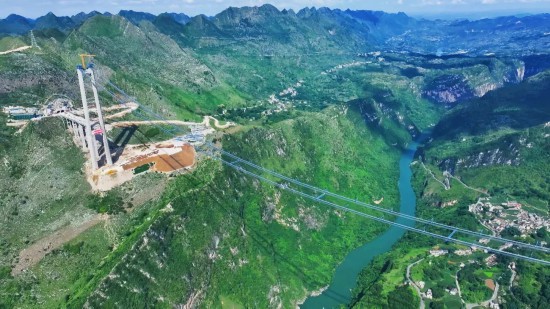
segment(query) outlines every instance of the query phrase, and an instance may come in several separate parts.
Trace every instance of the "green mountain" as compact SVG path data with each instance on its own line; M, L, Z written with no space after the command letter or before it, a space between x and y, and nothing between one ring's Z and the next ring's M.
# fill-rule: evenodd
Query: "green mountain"
M296 12L265 5L258 7L229 8L212 17L166 13L158 15L124 10L115 15L93 12L64 18L49 14L34 21L14 15L0 23L0 105L42 106L57 97L67 98L80 105L75 69L82 53L93 54L101 101L106 107L116 104L118 99L135 100L167 119L199 121L206 115L239 124L217 132L208 139L237 155L277 172L352 198L397 210L399 203L399 153L422 132L432 131L431 139L419 151L412 166L418 216L487 233L484 221L469 211L469 205L490 194L495 204L518 200L529 213L547 218L549 201L548 138L550 78L547 45L548 14L470 21L419 20L400 13L306 8ZM169 176L148 172L106 193L93 192L84 175L85 155L78 150L59 118L34 121L22 130L10 126L6 115L0 112L0 234L0 308L165 307L295 307L307 297L325 288L347 253L384 232L387 227L293 195L253 179L201 154L193 171ZM455 256L429 257L430 249L456 250L465 248L409 233L391 250L375 258L359 276L349 307L416 308L420 300L412 286L404 285L407 266L423 258L412 270L413 281L424 281L435 295L425 306L461 307L463 302L476 303L491 297L486 278L502 286L497 293L504 307L546 307L548 271L535 265L517 261L515 275L509 267L511 260L498 258L494 266L486 266L487 254L480 251L464 258ZM139 126L129 140L133 143L156 143L165 135L155 128ZM545 229L531 231L522 238L510 227L502 235L533 243L550 240ZM19 268L27 262L23 249L40 246L36 264L21 272ZM131 98L114 97L108 92L116 92L109 80L124 89ZM30 29L39 45L19 52L14 49L31 44ZM464 297L450 294L457 281L463 288ZM129 120L140 118L136 113L125 116Z
M413 165L415 188L417 196L417 215L429 219L447 224L485 232L493 219L508 221L506 228L499 233L503 236L532 243L550 240L545 227L521 234L514 218L518 211L503 210L501 215L473 215L469 206L479 201L500 207L501 202L514 201L522 204L522 209L532 216L548 217L549 208L548 181L550 177L548 168L550 144L548 140L550 118L549 107L545 99L550 91L550 76L548 70L517 84L490 92L481 98L468 101L446 113L433 129L432 138L417 154L418 159ZM353 308L372 307L418 308L421 301L414 286L403 284L403 277L407 272L425 294L429 288L434 298L421 300L427 308L452 308L462 306L462 302L477 304L490 298L493 292L485 285L488 279L499 284L499 304L506 308L547 307L549 303L547 298L549 270L545 266L498 256L496 265L487 265L486 256L469 252L467 247L434 241L414 234L408 234L391 251L376 258L360 275L352 303ZM445 249L450 253L439 258L428 254L428 250ZM450 292L456 287L455 277L462 290L460 297ZM466 249L465 256L451 253ZM535 254L540 258L545 258L544 254ZM525 222L520 228L529 227Z
M142 12L138 12L131 10L122 10L117 14L120 16L125 18L131 22L137 25L138 25L143 21L152 21L155 19L155 15L148 13Z
M544 97L550 89L550 75L547 71L532 77L521 83L492 92L479 99L464 103L444 117L434 130L434 136L439 140L445 140L458 139L462 136L479 136L508 129L521 130L542 125L550 119L550 107L546 102ZM465 123L464 119L469 119Z
M71 16L71 19L78 25L82 24L83 22L92 17L99 15L101 15L101 13L97 11L93 11L89 13L87 13L81 12L75 15Z
M422 154L426 162L463 179L467 183L484 188L492 195L503 195L511 199L519 199L531 202L536 207L548 213L548 173L547 168L549 144L547 137L550 118L550 106L546 103L545 96L550 92L550 74L545 72L534 76L519 84L494 91L479 99L464 104L447 114L434 129L434 139L426 148Z
M14 14L11 14L5 19L0 20L0 34L23 34L27 32L33 28L33 22L30 20L22 16Z
M41 30L42 29L57 29L63 31L68 31L75 27L75 22L69 17L64 16L62 17L58 17L51 12L46 15L41 17L36 20L35 29Z

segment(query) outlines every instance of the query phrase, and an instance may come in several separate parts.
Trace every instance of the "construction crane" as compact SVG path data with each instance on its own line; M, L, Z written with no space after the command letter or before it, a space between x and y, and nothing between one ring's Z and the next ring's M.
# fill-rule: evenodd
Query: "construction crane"
M88 58L92 58L96 55L88 54L80 54L82 66L82 69L85 70L87 69L86 60L84 59Z

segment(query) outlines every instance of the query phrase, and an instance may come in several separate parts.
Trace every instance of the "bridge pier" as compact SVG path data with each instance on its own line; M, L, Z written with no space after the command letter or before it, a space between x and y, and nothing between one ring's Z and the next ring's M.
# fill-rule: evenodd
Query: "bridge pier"
M72 134L73 138L73 142L74 140L75 144L80 145L80 141L77 129L76 129L75 125L72 121L65 118L64 118L67 127Z
M92 170L97 170L102 156L103 154L105 157L105 165L113 165L112 157L106 132L105 125L98 94L94 73L92 69L93 65L89 63L88 68L84 67L84 61L82 66L77 66L77 72L80 91L84 115L84 119L75 115L68 113L64 116L68 119L73 120L78 124L78 134L84 146L83 149L88 151L90 157ZM91 86L93 94L97 117L97 123L92 123L88 103L84 81L84 75L89 76L91 82ZM103 144L103 153L99 152L100 148L99 141ZM96 136L101 134L101 137Z
M71 121L63 117L63 121L68 131L72 134L73 140L76 143L74 144L78 144L76 138L76 136L73 125Z
M87 141L86 140L84 131L84 127L80 124L78 124L74 123L75 127L75 131L76 131L80 141L81 146L84 151L88 151Z

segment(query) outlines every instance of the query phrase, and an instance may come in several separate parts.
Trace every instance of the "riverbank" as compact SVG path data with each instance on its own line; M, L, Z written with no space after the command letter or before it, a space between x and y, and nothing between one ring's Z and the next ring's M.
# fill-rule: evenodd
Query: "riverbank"
M320 295L315 297L309 297L300 308L333 308L342 305L350 304L352 295L351 291L355 287L359 273L365 267L371 262L373 258L390 250L392 247L405 233L402 229L392 226L381 235L372 241L356 249L349 253L341 264L337 267L329 288ZM400 196L400 212L409 215L414 215L416 206L416 197L411 183L412 173L410 166L420 142L427 140L428 134L423 134L416 140L410 143L401 155L399 163L399 178L398 185ZM396 222L406 225L411 226L412 222L399 218Z

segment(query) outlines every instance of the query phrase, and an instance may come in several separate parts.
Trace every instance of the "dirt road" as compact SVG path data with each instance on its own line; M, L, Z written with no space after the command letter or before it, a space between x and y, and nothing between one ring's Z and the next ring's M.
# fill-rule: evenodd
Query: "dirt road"
M235 126L235 124L231 122L228 122L222 126L217 119L211 116L204 116L203 121L199 123L200 122L192 122L177 120L160 120L138 121L124 121L114 122L110 124L114 127L125 127L135 125L155 125L168 124L186 126L193 126L202 125L206 127L210 127L210 120L214 120L214 125L216 128L223 129L233 126Z
M21 46L23 47L16 48L11 50L0 52L0 55L3 55L12 53L21 51L32 48L32 46Z

